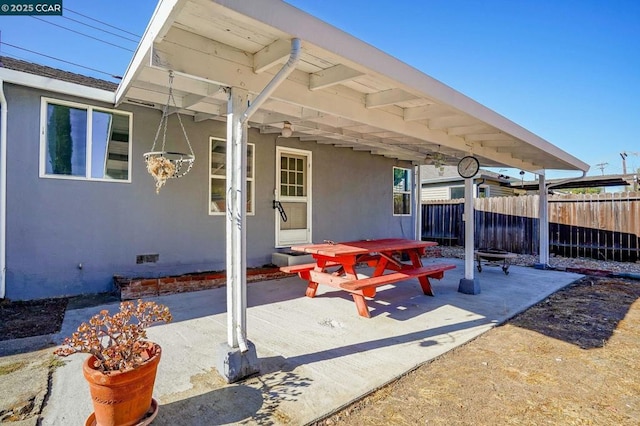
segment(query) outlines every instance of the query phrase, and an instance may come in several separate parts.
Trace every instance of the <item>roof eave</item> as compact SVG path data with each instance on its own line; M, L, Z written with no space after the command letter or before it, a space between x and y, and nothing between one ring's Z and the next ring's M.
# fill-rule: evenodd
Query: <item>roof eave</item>
M111 104L115 104L115 92L107 90L89 87L84 85L69 82L56 79L4 68L0 68L0 79L5 82L49 91L57 93L75 96L79 96L83 98L107 103Z

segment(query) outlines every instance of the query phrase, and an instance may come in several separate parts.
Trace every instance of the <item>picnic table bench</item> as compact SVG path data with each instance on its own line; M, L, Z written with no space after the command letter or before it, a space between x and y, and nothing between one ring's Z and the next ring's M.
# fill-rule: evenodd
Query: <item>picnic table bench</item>
M369 240L340 243L326 243L291 247L291 249L312 254L316 262L305 264L280 267L280 270L287 273L296 273L307 282L306 296L315 297L318 285L322 284L349 292L352 296L359 314L364 317L371 317L364 297L374 297L378 287L418 277L424 295L434 296L429 278L442 279L445 271L456 267L451 264L435 264L423 266L421 260L426 248L438 245L430 241L417 241L401 239L384 239L382 240ZM356 268L362 265L373 267L374 271L371 277L363 277L357 273ZM410 265L399 260L403 254L409 257Z

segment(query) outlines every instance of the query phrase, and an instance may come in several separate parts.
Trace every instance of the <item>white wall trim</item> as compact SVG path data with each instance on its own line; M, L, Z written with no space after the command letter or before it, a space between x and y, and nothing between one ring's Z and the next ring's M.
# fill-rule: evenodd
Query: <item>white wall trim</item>
M115 105L115 92L110 91L103 89L94 88L79 84L64 81L56 79L4 68L0 68L0 77L4 82L53 92L77 97L94 101L104 102Z

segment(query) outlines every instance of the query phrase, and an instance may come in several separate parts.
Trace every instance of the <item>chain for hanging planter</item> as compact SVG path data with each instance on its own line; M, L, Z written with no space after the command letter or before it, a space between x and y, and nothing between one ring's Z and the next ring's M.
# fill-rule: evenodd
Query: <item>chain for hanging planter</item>
M166 139L167 127L171 103L173 103L174 108L178 109L173 94L173 71L169 71L169 89L167 102L163 109L162 116L151 149L151 151L143 154L148 171L154 179L156 184L156 193L159 193L160 188L165 184L168 179L181 177L187 174L191 169L195 160L195 156L185 129L180 116L179 112L176 112L177 117L187 145L190 153L186 153L166 150ZM161 145L157 151L155 146L159 144L159 136L162 131L162 138Z

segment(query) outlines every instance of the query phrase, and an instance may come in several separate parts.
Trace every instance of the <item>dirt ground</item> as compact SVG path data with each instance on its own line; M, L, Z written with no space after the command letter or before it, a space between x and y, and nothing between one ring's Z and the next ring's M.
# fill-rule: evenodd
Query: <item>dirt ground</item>
M331 425L554 425L640 425L640 281L608 278L586 277L522 313L503 325L423 366L316 424L320 426Z
M0 341L41 335L50 334L58 332L63 320L68 301L67 297L58 299L47 299L31 301L13 302L5 299L0 301Z

